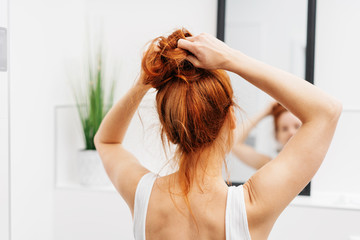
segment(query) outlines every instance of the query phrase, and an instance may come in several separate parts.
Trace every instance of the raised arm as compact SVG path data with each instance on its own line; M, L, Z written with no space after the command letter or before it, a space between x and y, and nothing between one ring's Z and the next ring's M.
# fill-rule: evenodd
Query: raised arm
M286 207L301 191L309 182L318 170L324 159L333 137L342 108L341 103L315 86L291 74L258 61L243 54L235 50L229 65L229 69L242 76L248 81L270 95L277 100L286 108L301 120L303 124L275 159L267 164L250 178L244 186L247 193L246 200L248 204L248 211L252 218L248 223L255 224L259 235L269 234L277 218Z
M307 185L319 168L325 157L333 137L342 109L341 103L317 87L298 77L286 72L256 60L238 51L231 49L227 45L208 34L201 35L184 40L179 40L178 46L189 50L195 56L189 56L189 60L197 67L210 68L220 68L234 72L243 77L249 82L270 95L301 120L303 124L296 133L288 142L276 158L264 166L251 177L244 185L245 200L249 226L253 238L263 238L269 234L277 218L286 207L301 191Z

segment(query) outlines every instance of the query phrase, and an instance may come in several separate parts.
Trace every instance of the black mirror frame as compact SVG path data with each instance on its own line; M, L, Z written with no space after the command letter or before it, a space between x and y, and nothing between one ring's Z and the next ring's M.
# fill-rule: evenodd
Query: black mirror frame
M306 55L305 80L314 85L314 70L315 48L315 40L316 18L316 0L308 0L307 26L307 32ZM217 38L223 41L225 40L225 20L226 4L226 0L218 0L217 19ZM310 196L311 188L311 181L299 194L300 195ZM231 182L229 185L237 186L243 184L239 182Z

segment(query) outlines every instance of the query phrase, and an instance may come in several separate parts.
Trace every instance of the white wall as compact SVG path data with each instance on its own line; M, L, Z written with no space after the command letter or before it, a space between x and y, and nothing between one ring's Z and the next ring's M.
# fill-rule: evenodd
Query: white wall
M54 188L54 106L74 103L67 81L65 65L82 56L84 15L100 15L106 12L108 46L113 50L112 55L120 57L121 67L120 86L115 99L119 98L131 85L139 69L140 50L147 41L154 37L170 31L175 27L186 26L195 33L203 32L216 33L216 0L189 1L162 0L150 1L98 1L72 0L56 1L36 0L32 1L20 0L12 0L10 4L11 80L10 96L11 108L11 158L12 170L11 174L12 192L12 240L34 239L38 240L61 239L132 239L132 226L130 213L122 199L114 192L79 189L64 189ZM358 43L359 35L358 28L360 5L357 1L318 0L316 51L315 84L344 101L344 112L333 144L325 162L313 181L314 190L320 192L332 191L337 192L359 193L359 176L357 172L360 166L355 153L359 130L355 122L358 117L359 103L356 88L359 89L357 70L359 51ZM274 227L272 239L296 239L294 235L303 237L298 239L344 239L351 234L360 234L355 228L359 219L359 211L350 210L338 212L332 209L300 208L289 206ZM304 227L318 226L320 221L324 226L312 228L313 234L308 233L300 234ZM323 231L328 231L327 236L322 238ZM151 168L155 167L149 163L144 163Z
M360 194L360 158L358 152L360 141L360 96L359 92L360 88L360 76L358 71L360 64L360 17L359 13L360 9L360 2L355 0L348 0L344 1L336 0L325 1L321 0L318 3L315 56L315 84L340 100L343 104L343 112L336 133L325 162L321 167L314 181L314 190L328 192L340 192Z
M11 47L11 60L10 64L11 80L11 154L12 170L11 174L12 190L12 240L34 239L38 240L61 239L100 239L94 232L107 230L110 239L128 239L131 235L131 219L122 199L113 192L88 192L82 190L54 189L54 106L68 104L75 104L65 71L69 65L75 66L74 61L81 58L83 53L85 16L105 15L107 44L111 49L111 56L120 58L121 72L118 91L115 96L117 100L132 84L139 70L141 50L148 40L165 33L169 33L175 28L184 26L194 33L207 32L215 34L216 28L216 0L186 1L165 0L149 1L90 1L76 0L55 1L37 0L33 1L15 0L10 2L10 25L13 30L10 35ZM103 214L104 218L95 217L97 213ZM114 221L113 228L108 226ZM93 222L99 228L94 228Z

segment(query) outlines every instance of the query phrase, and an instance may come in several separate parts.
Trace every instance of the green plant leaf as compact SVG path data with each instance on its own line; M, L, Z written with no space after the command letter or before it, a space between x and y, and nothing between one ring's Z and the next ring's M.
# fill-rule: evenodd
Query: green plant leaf
M85 143L85 150L96 149L94 143L94 137L100 126L103 119L112 106L113 102L114 93L116 86L116 77L110 76L111 81L108 101L106 104L104 100L105 93L104 84L107 79L105 72L104 54L101 41L95 51L94 55L91 50L89 34L87 34L88 50L88 55L86 60L85 73L87 73L86 80L86 95L78 94L74 86L72 86L74 97L75 95L77 109L81 122Z

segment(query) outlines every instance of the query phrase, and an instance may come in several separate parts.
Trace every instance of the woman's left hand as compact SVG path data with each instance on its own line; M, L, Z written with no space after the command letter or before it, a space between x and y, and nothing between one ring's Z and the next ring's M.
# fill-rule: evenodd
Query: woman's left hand
M139 76L136 82L136 85L147 90L149 90L151 87L151 85L147 84L144 83L145 74L143 70L141 69Z

